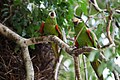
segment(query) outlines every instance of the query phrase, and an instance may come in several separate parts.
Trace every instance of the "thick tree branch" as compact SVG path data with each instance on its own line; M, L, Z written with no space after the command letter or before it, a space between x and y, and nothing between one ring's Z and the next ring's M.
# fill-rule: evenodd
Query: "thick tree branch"
M32 45L41 43L50 42L48 39L48 37L44 36L40 37L42 36L38 37L37 37L26 39L25 41L26 45L29 45L27 46Z
M24 45L26 46L23 46L21 47L22 51L25 64L27 75L27 76L26 80L34 80L34 70L33 66L29 53L28 46Z
M54 42L58 44L63 50L70 54L72 54L72 52L73 48L72 48L67 44L60 39L56 36L51 35L49 36L48 37L49 40Z
M7 37L8 38L9 38L14 41L18 44L21 45L21 41L22 42L25 40L23 38L8 28L0 23L0 33Z
M14 41L21 46L23 54L23 56L26 68L27 76L26 80L34 80L34 74L33 65L29 54L28 47L25 43L25 41L26 39L20 36L5 26L0 23L0 33L10 39Z

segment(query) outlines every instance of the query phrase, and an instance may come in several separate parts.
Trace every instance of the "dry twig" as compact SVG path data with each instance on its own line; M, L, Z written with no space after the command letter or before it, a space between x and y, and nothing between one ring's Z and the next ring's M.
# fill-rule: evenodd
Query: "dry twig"
M10 12L9 16L2 21L2 25L3 24L12 16L12 9L13 5L10 5Z

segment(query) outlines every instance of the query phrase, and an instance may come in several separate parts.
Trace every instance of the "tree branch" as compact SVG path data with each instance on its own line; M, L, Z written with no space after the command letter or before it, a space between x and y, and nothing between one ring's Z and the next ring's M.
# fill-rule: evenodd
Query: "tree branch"
M88 80L88 75L87 64L85 55L82 55L84 67L85 79L86 80Z
M22 46L21 49L22 51L25 64L27 76L26 80L34 80L34 70L33 66L29 53L28 46L24 45L26 46Z
M26 68L27 76L26 80L34 80L34 71L32 62L29 54L28 47L25 42L26 39L20 36L5 26L0 23L0 33L10 39L14 41L21 46L22 52L23 52L23 56Z
M111 36L110 32L110 28L112 19L113 13L114 12L110 11L110 14L108 18L108 22L106 28L107 36L110 43L111 44L113 44L114 43Z
M79 64L79 57L74 55L73 56L74 62L75 74L75 80L76 80L77 77L77 80L82 80L81 77Z
M58 80L58 76L60 65L62 61L63 57L63 55L60 55L60 58L58 63L57 64L55 72L55 77L54 75L55 79L56 80Z
M87 52L91 52L93 50L98 50L98 49L91 47L82 47L84 48L73 49L72 54L75 54L77 56L81 54L86 54Z
M116 13L120 14L120 10L115 10Z
M100 12L105 11L107 10L105 9L103 10L99 8L99 7L96 0L89 0L90 3L94 6L96 10Z
M26 39L25 40L26 45L29 45L27 46L32 45L42 43L51 42L47 39L49 38L45 36L40 37L42 36L38 37L37 37Z

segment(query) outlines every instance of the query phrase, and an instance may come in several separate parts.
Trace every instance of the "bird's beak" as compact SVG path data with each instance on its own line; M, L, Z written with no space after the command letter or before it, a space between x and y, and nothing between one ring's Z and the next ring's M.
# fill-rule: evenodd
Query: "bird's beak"
M81 22L82 22L81 19L74 17L72 20L74 24L75 25L76 25Z

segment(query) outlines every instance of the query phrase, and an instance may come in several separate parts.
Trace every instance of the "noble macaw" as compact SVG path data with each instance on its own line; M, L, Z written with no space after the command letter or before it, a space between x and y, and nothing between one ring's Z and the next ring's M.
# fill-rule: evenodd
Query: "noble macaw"
M73 20L75 32L76 39L75 40L75 45L77 48L81 48L86 46L91 47L98 48L99 47L98 44L96 36L92 31L88 29L82 20L76 17L74 17ZM98 68L100 64L100 62L97 58L97 60L95 60L92 62L90 62L96 74L99 79L99 80L103 80L103 75L99 75L98 72ZM89 54L91 53L85 53L84 55L87 57L89 57Z
M56 17L56 13L53 11L51 11L45 21L44 23L43 21L40 27L40 33L45 36L50 35L55 35L61 39L62 39L62 35L61 30L57 23ZM55 57L58 62L59 58L59 54L60 55L58 51L58 45L56 43L52 42L51 41L51 45L54 52Z

